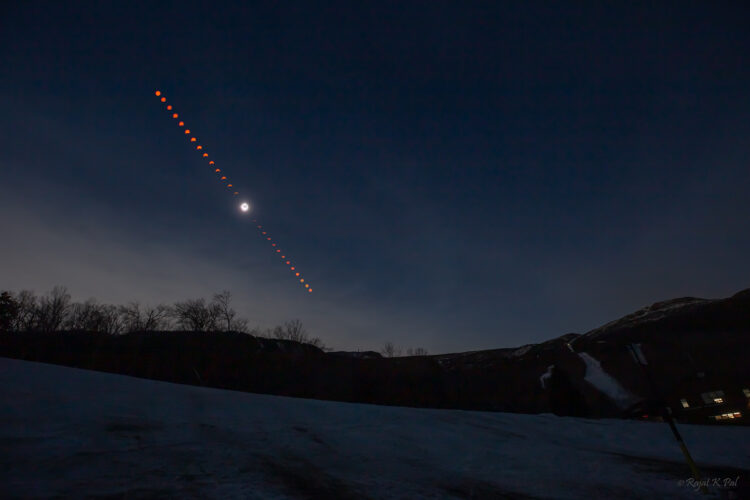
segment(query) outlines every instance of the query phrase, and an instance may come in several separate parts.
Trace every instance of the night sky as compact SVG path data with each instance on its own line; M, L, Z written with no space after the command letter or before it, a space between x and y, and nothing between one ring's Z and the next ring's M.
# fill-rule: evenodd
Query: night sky
M569 2L341 2L312 7L312 2L91 2L15 2L4 3L0 26L0 289L45 291L57 284L67 285L77 300L168 302L232 290L238 310L254 325L267 326L298 317L314 335L339 349L378 349L385 341L442 352L514 346L590 329L654 301L681 296L723 297L750 286L750 10L745 2L677 2L584 6ZM302 269L316 292L305 293L181 134L153 93L163 91L211 153L254 204L255 213Z

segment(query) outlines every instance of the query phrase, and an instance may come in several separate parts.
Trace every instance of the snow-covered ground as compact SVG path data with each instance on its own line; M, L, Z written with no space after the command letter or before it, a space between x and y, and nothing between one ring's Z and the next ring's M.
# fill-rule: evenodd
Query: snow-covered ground
M221 498L705 498L683 482L690 475L666 424L563 418L552 416L401 408L286 398L193 387L0 358L0 486L4 497ZM698 464L710 479L740 476L740 482L750 480L750 428L680 426L684 438Z

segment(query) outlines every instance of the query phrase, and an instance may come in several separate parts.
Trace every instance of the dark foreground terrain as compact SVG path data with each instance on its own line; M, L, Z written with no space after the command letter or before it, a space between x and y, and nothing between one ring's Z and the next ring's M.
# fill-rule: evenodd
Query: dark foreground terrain
M0 358L0 481L3 498L105 498L109 499L162 498L197 499L515 499L631 499L748 498L750 428L688 425L679 426L704 478L711 482L711 496L703 496L690 481L690 472L666 425L646 422L500 413L391 407L288 398L187 386L31 362Z

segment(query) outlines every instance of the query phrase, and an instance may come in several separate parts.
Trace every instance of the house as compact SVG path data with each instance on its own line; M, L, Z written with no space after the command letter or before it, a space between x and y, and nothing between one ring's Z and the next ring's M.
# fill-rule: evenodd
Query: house
M697 372L672 387L666 399L668 405L672 408L676 419L681 422L701 424L712 423L750 425L750 380L742 383L722 373L707 374L703 372Z

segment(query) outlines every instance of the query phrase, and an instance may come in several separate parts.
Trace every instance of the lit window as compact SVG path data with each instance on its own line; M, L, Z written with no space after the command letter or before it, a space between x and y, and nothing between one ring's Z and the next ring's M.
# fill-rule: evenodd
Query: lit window
M746 398L750 398L750 389L744 387L743 392Z
M701 396L705 404L719 404L724 403L724 396L725 396L723 391L714 391L712 392L707 392L702 394Z
M690 405L689 404L686 399L681 399L680 402L683 408L689 408Z
M723 413L725 414L716 415L709 417L712 419L717 421L734 419L741 418L742 414L738 410L737 412Z

